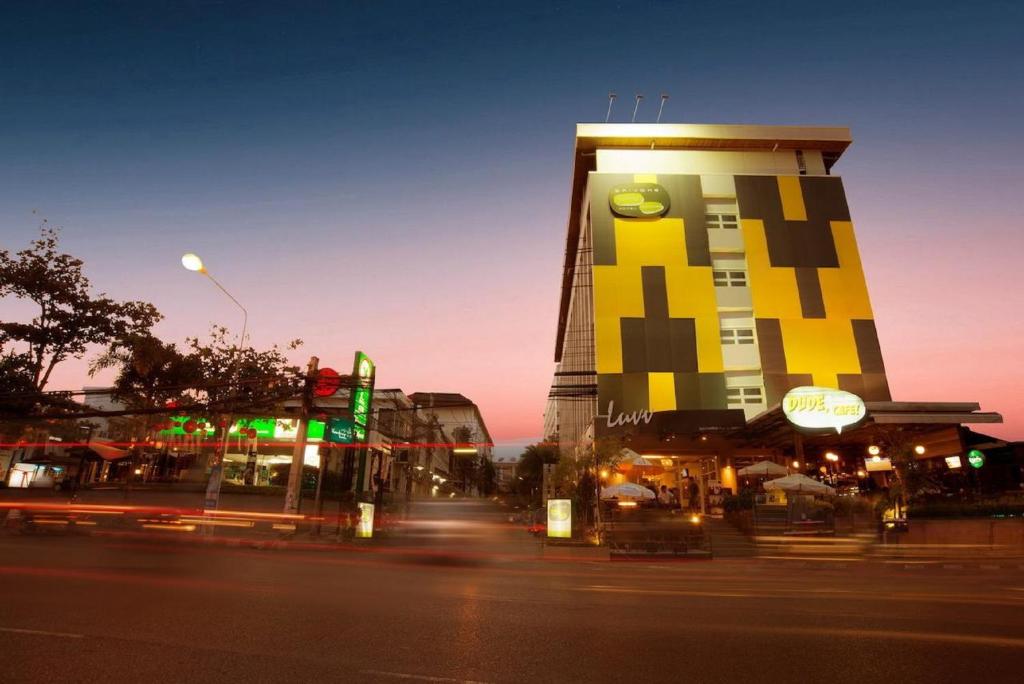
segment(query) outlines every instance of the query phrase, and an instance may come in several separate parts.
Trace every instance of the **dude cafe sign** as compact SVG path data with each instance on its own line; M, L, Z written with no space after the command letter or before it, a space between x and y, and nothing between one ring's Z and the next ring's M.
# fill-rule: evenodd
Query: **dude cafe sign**
M866 416L866 409L863 400L855 394L835 389L810 386L802 386L790 390L783 398L782 409L789 422L798 427L808 429L833 428L840 434L843 428L860 422Z

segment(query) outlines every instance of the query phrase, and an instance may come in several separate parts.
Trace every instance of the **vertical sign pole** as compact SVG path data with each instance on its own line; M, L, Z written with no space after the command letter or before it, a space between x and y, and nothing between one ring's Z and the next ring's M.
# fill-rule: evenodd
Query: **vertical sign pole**
M309 414L312 408L312 391L313 385L316 381L319 360L314 355L309 362L303 392L302 403L297 435L295 441L284 508L284 514L298 514L300 507L302 474L304 462L304 455L308 431Z

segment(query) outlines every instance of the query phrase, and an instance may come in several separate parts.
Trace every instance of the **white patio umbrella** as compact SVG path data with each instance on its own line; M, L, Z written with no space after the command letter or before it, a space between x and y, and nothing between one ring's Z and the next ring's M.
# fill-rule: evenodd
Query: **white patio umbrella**
M604 500L616 499L621 500L652 500L656 498L655 493L651 490L638 484L629 482L603 487L601 493L601 499Z
M628 448L623 448L620 452L620 463L643 467L655 465L653 463L636 452Z
M797 493L831 495L836 491L831 487L808 477L802 474L794 474L788 476L768 481L764 483L764 489L769 491L774 490L779 490L789 493Z
M739 470L737 474L741 476L764 476L775 475L784 476L788 474L787 468L769 461L761 461L761 462L748 466Z

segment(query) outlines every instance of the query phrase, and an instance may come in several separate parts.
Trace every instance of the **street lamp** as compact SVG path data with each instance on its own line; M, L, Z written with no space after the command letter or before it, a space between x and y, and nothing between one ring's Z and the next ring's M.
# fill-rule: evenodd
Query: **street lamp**
M248 313L244 306L213 277L206 268L201 258L197 255L193 253L186 253L181 258L182 266L187 270L200 273L204 275L234 303L243 313L243 324L242 333L239 341L236 345L236 354L244 347L247 328L247 323Z
M832 465L830 469L832 473L832 481L834 485L837 480L837 476L836 465L839 461L839 457L836 453L832 452L826 452L825 457Z
M209 273L199 256L193 253L186 253L181 258L181 264L187 270L203 274L243 312L243 325L241 335L234 347L231 377L228 384L233 379L241 351L244 349L247 327L248 314L246 308ZM226 457L229 441L230 428L233 421L233 416L229 414L225 425L220 460L215 470L211 471L211 481L208 485L206 504L216 508L218 504L223 472L223 461Z

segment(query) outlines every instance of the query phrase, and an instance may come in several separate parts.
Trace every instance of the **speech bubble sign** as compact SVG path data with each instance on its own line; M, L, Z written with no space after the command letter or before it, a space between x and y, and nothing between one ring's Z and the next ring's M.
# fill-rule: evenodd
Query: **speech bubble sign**
M802 386L790 390L784 397L782 403L783 412L789 422L800 428L809 429L835 429L837 433L841 433L843 428L860 422L866 416L866 409L863 400L858 396L849 392L830 388L811 386Z

